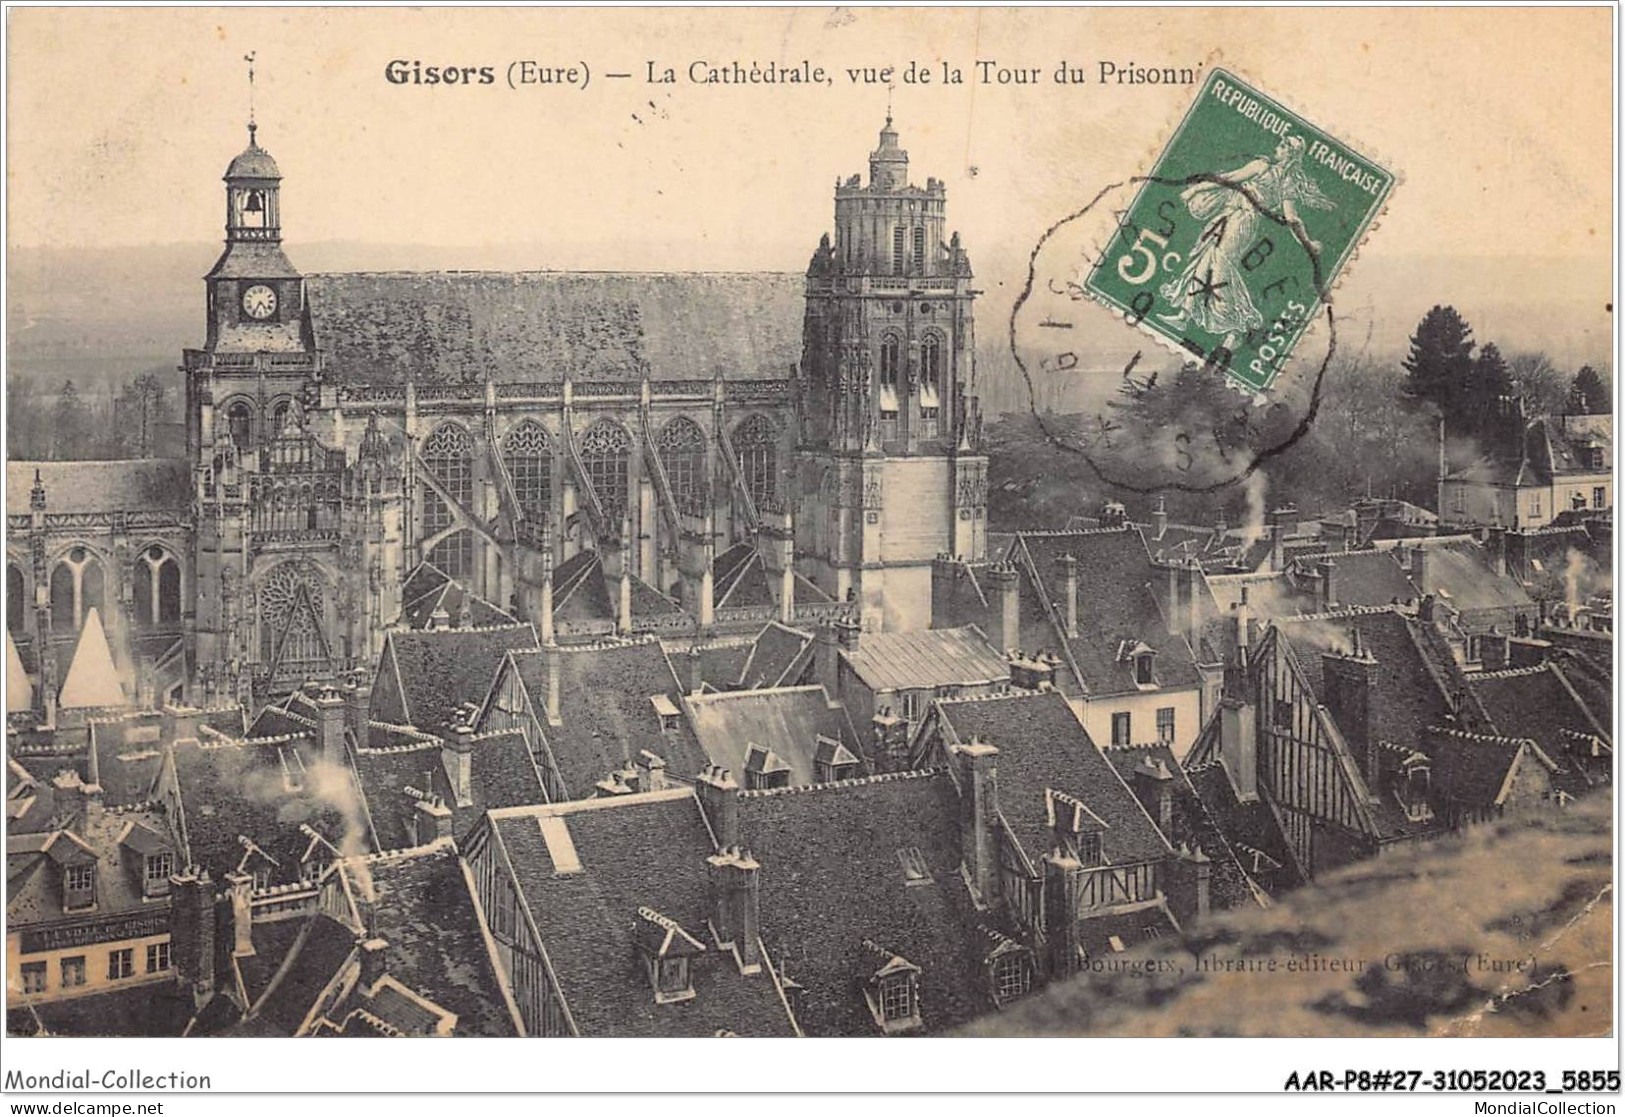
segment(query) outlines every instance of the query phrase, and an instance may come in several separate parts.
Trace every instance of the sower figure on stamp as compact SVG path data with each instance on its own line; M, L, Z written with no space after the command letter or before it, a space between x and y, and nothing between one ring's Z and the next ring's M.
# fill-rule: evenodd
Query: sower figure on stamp
M1242 263L1244 254L1253 246L1260 217L1278 212L1313 253L1320 252L1320 243L1307 237L1297 211L1298 204L1325 211L1335 207L1302 167L1305 143L1301 136L1285 136L1271 156L1256 158L1231 173L1185 187L1180 196L1192 217L1208 222L1181 275L1162 285L1159 293L1175 307L1173 313L1158 316L1176 329L1191 323L1211 335L1225 335L1224 349L1234 353L1241 335L1264 324L1247 286ZM1237 188L1249 183L1248 192Z

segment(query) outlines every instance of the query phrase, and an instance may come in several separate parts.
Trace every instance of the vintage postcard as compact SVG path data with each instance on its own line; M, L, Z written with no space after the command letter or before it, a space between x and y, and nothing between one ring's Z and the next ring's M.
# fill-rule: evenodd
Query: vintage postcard
M6 56L6 1091L63 1097L121 1091L204 1106L220 1090L1161 1090L1170 1037L1245 1037L1247 1055L1179 1052L1199 1090L1591 1095L1619 1090L1613 930L1614 11L1609 8L8 9ZM297 1082L262 1073L281 1038L771 1038L723 1082L692 1047L458 1045L455 1076L387 1044L300 1048ZM1137 1042L1012 1060L1038 1069L990 1080L973 1050L994 1036ZM841 1040L843 1078L794 1053L796 1038ZM1565 1039L1470 1057L1470 1037ZM116 1061L127 1037L163 1041L164 1061ZM1388 1042L1368 1049L1283 1044L1328 1036Z

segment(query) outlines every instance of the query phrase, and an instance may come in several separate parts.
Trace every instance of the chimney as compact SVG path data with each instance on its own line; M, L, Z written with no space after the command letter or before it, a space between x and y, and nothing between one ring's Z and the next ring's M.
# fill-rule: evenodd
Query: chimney
M685 692L690 695L700 694L702 688L703 678L702 666L703 660L699 645L695 644L687 651L686 664L686 676L687 680Z
M1507 530L1498 523L1488 529L1486 544L1493 571L1498 576L1507 576ZM1419 586L1419 590L1426 588Z
M1211 882L1213 867L1211 859L1198 847L1193 848L1180 846L1170 866L1170 887L1167 891L1167 898L1176 918L1182 923L1207 916L1211 909Z
M346 703L344 697L333 687L324 687L314 702L318 708L318 744L322 761L333 764L343 764L347 754L344 735L346 723Z
M1042 858L1046 938L1051 946L1049 962L1051 979L1065 978L1076 972L1081 962L1078 912L1080 908L1083 867L1076 857L1059 850L1053 850Z
M1336 608L1338 603L1336 592L1335 571L1335 561L1328 557L1318 561L1317 567L1320 580L1318 590L1318 612L1327 612Z
M442 763L457 807L467 807L472 805L471 785L471 765L474 733L473 728L465 725L452 728L450 737L443 737L441 752Z
M1184 563L1184 580L1186 584L1185 598L1188 609L1188 624L1187 637L1194 651L1198 651L1200 627L1200 596L1199 591L1204 576L1200 563L1195 557L1191 557Z
M1509 639L1507 635L1500 632L1496 626L1491 626L1490 630L1479 637L1480 659L1483 671L1490 672L1504 670L1509 664Z
M1053 687L1055 679L1056 661L1041 654L1028 655L1019 651L1010 653L1008 658L1011 686L1028 690L1041 690Z
M360 964L359 985L366 990L371 991L386 974L388 955L388 941L382 938L376 937L357 941L356 946Z
M640 790L647 792L667 789L666 763L663 758L647 749L642 749L634 760L638 770Z
M1430 623L1434 621L1437 607L1437 601L1434 595L1429 593L1424 593L1420 599L1418 613L1419 617L1423 622Z
M1133 772L1138 785L1137 789L1153 808L1158 827L1164 836L1172 840L1173 834L1174 776L1165 762L1159 757L1148 754Z
M199 711L191 706L179 706L165 703L160 712L160 739L166 745L171 745L179 741L197 739Z
M561 657L562 653L556 644L545 645L541 653L546 657L547 678L546 682L545 715L549 724L555 726L562 725L560 701L561 684L560 679Z
M1070 554L1062 554L1056 560L1061 578L1062 606L1066 636L1070 639L1078 637L1077 566L1076 557Z
M1237 648L1244 650L1248 648L1250 639L1250 609L1247 588L1242 586L1239 599L1232 607L1232 612L1234 628L1234 641Z
M214 991L214 979L216 918L212 883L206 870L189 868L171 877L171 908L170 931L176 978L184 987L189 986L199 1002Z
M848 652L854 652L858 650L861 642L862 628L861 624L848 615L837 618L833 623L841 650Z
M420 846L430 845L453 836L453 813L438 796L426 795L416 801L414 815L416 827L416 844Z
M542 563L542 581L539 590L539 599L535 610L541 644L545 646L553 645L555 636L554 631L553 576L551 552L551 539L544 537L544 551Z
M896 715L890 706L881 706L871 720L873 746L870 757L886 771L902 771L907 767L909 759L908 752L910 725L908 721Z
M1376 672L1377 662L1362 646L1358 629L1354 629L1351 653L1326 652L1322 656L1322 702L1362 766L1370 792L1377 793L1377 751L1379 743Z
M1257 709L1246 664L1242 663L1227 674L1223 696L1219 704L1220 730L1220 755L1238 798L1243 802L1252 802L1258 799Z
M449 612L445 609L444 605L440 605L430 614L429 630L439 631L449 629L451 625L451 617Z
M759 865L749 853L736 847L727 847L707 859L712 905L712 929L719 946L733 949L741 974L755 974L761 971L759 885Z
M958 774L962 853L972 886L981 903L989 907L995 906L998 900L1000 880L999 815L996 774L997 748L973 737L970 743L951 746L950 752Z
M226 875L234 936L233 957L253 956L256 952L252 938L252 910L251 897L253 877L245 872L234 872Z
M362 674L344 690L345 708L345 723L352 737L358 746L365 746L369 741L368 728L370 718L371 680Z
M1014 565L1006 563L994 563L987 568L986 575L989 591L989 640L997 651L1004 652L1020 645L1019 617L1020 577Z
M715 765L709 765L696 776L694 787L704 815L719 849L733 848L739 844L739 811L738 804L739 786L727 770Z
M1410 577L1419 592L1424 593L1429 591L1426 575L1426 552L1424 547L1419 544L1412 548Z
M1165 497L1159 494L1156 505L1152 514L1152 525L1154 533L1153 539L1160 542L1166 534L1168 523L1168 516Z

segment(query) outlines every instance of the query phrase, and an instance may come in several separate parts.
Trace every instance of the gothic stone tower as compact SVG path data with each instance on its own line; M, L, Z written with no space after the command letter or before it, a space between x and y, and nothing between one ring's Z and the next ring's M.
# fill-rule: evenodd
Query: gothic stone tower
M798 422L796 549L806 573L837 598L860 601L865 627L904 630L929 627L931 563L944 553L979 561L986 553L986 458L980 452L980 413L974 390L972 272L957 233L945 242L945 185L931 177L923 187L908 183L908 158L888 117L871 158L868 185L855 175L836 187L834 243L826 233L808 266Z
M363 439L355 468L347 469L340 431L327 430L331 422L307 422L322 394L322 367L305 312L305 280L281 250L280 172L272 156L258 145L251 122L249 145L226 169L225 249L206 277L207 313L205 346L185 351L188 450L193 470L196 532L194 566L197 573L196 656L200 694L260 698L311 679L332 678L376 652L374 634L389 603L378 600L382 587L399 585L398 571L378 569L391 538L399 544L399 463L363 460L386 454L378 438Z

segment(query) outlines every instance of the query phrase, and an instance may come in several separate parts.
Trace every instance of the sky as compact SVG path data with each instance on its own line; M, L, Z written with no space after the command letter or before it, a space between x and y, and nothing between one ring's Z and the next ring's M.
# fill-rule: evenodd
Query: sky
M286 175L282 208L287 244L335 241L464 246L537 245L535 267L800 270L830 220L834 180L863 169L889 99L917 180L933 174L947 183L950 227L963 230L973 260L1020 261L1045 228L1086 201L1100 185L1148 169L1197 87L1099 83L1099 66L1228 67L1398 173L1401 183L1356 263L1388 286L1444 270L1497 313L1512 316L1524 285L1542 320L1517 325L1534 340L1610 328L1612 226L1610 10L944 9L572 10L26 9L9 12L8 211L11 245L80 248L217 239L223 214L220 173L246 140L246 51L255 51L258 134ZM822 65L833 85L693 85L686 72L695 61ZM494 85L396 85L384 80L387 63L493 67ZM510 63L586 67L588 87L507 88ZM980 82L977 60L1039 70L1038 84ZM892 82L852 83L846 68L897 66ZM1088 74L1082 86L1051 80L1062 61ZM911 59L933 73L931 85L901 80ZM677 71L671 86L644 81L648 64ZM943 63L962 71L965 84L942 84ZM1019 283L1019 275L978 273L991 284Z

